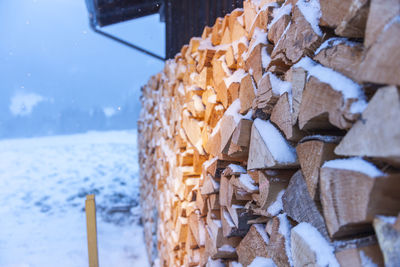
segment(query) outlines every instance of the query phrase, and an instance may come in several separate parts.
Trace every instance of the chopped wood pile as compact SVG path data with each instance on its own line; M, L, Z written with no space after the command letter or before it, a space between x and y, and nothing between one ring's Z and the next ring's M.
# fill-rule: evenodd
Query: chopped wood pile
M146 243L151 262L161 266L370 266L400 266L400 75L400 2L396 0L292 0L273 2L269 0L246 1L243 8L217 19L213 27L206 27L201 37L192 38L173 59L167 61L163 72L153 76L142 89L142 109L138 126L141 196Z

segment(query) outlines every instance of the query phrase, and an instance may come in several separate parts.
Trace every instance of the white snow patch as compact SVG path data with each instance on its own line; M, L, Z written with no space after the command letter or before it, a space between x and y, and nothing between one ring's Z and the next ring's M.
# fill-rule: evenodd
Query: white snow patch
M259 132L261 136L275 160L281 163L293 163L297 161L297 155L295 149L289 144L276 127L272 125L271 121L265 121L258 118L254 122L255 126Z
M299 9L305 18L311 26L314 32L320 36L322 36L322 32L320 28L319 27L319 21L321 17L322 13L321 13L319 0L299 0L296 4Z
M249 110L247 114L243 115L239 114L241 106L240 99L236 99L228 108L225 112L224 115L225 116L232 116L234 119L236 124L238 124L239 123L241 119L245 119L250 120L252 119L252 110ZM218 126L218 124L223 120L219 120L219 121L216 126L216 128L221 126Z
M242 267L244 266L240 263L235 261L233 262L231 262L231 266L234 267Z
M251 108L246 115L245 113L244 117L243 115L242 117L243 119L252 120L253 111Z
M143 227L139 225L141 211L138 205L139 187L137 150L136 143L137 137L135 131L123 131L119 132L92 132L84 134L21 139L0 140L0 217L8 220L0 220L0 266L55 266L87 266L86 218L84 211L86 194L95 193L97 208L97 222L99 254L99 262L105 266L148 266L147 255L143 238ZM126 212L112 212L111 208L126 207Z
M377 217L383 221L390 224L395 224L397 218L395 217L390 216L386 216L378 215Z
M292 5L290 4L286 5L285 5L280 8L278 8L274 9L273 14L273 19L269 25L268 26L268 31L282 16L286 15L290 15L292 9Z
M222 110L224 109L223 105L219 104L220 105L215 106L215 110L217 111Z
M271 87L272 85L272 90L275 94L282 95L287 92L288 94L288 98L291 109L292 107L292 85L291 83L287 81L283 81L277 77L277 76L272 73L268 73L270 77Z
M207 100L209 102L207 103L211 103L215 104L217 99L215 94L213 94L209 96Z
M239 179L240 182L249 189L253 191L257 191L258 190L258 186L256 186L254 181L249 174L242 174L244 173L240 174Z
M218 160L218 157L214 157L214 158L208 160L203 163L203 167L206 171L211 165L212 164Z
M399 23L400 25L400 15L398 15L394 17L389 23L385 25L383 31L387 31L394 23Z
M249 43L248 39L244 36L239 39L233 42L232 41L232 46L234 53L235 57L239 56L238 55L238 47L240 43L244 44L247 48L249 44Z
M385 176L386 175L382 172L371 163L361 158L357 157L351 157L353 158L341 159L337 159L325 162L322 167L325 167L337 169L342 169L354 171L362 173L373 178L381 176Z
M294 231L301 236L308 245L311 250L315 252L317 261L317 265L320 266L338 267L340 266L335 257L334 252L334 248L330 246L328 242L324 238L318 230L308 223L302 222L291 230Z
M271 61L271 58L269 54L268 55L267 47L262 47L261 52L262 62L262 66L265 70L268 67Z
M223 215L225 219L226 220L230 227L235 227L235 225L230 215L226 210L225 208L223 211Z
M225 252L232 252L232 253L236 251L237 250L233 247L229 245L226 244L217 249L220 251Z
M266 245L267 244L269 243L269 238L264 228L264 225L260 224L253 224L253 226L254 226L256 230L260 235L263 239Z
M349 39L348 38L340 37L333 37L331 38L330 38L321 44L321 46L316 50L314 54L316 55L321 51L326 48L334 47L335 46L344 43L349 46L352 47L353 47L358 44L355 42L349 41Z
M183 83L180 83L178 87L178 91L181 95L185 95L185 92Z
M247 266L250 267L276 267L276 265L273 261L273 260L269 258L262 257L256 256L253 261Z
M233 173L241 173L245 174L246 172L246 171L242 166L235 164L229 164L228 167L229 168L231 169Z
M364 251L360 250L359 253L361 261L361 265L364 267L378 267L378 264L374 263L372 259L365 254Z
M268 43L267 36L268 34L264 31L258 28L257 27L254 31L252 38L252 41L250 42L250 46L247 51L248 52L243 53L242 58L245 60L249 57L256 46L260 44L266 44Z
M213 185L213 189L214 187L217 191L220 187L219 181L218 183L214 178L213 178L211 177L210 179Z
M300 67L304 69L308 72L308 76L313 76L322 82L327 84L336 91L341 92L344 99L357 99L357 101L352 104L351 109L351 113L361 113L365 109L367 105L366 98L361 88L361 86L345 76L329 68L327 68L319 64L312 60L308 57L305 57L293 66L297 68Z
M30 114L34 110L32 109L40 103L46 100L44 97L38 94L34 93L17 92L11 99L11 102L9 108L10 112L15 116L26 116Z
M291 25L291 21L290 21L287 26L283 32L276 45L274 46L276 47L278 46L280 42L285 36Z
M222 261L221 259L213 260L210 258L208 258L207 267L225 267L225 265Z
M230 69L228 67L226 63L225 55L224 55L222 56L221 56L218 60L222 62L222 67L225 73L228 77L232 75L232 73Z
M243 17L244 19L244 14L241 15L237 17L237 21L238 21L240 25L244 26L244 21Z
M230 76L226 78L224 78L224 81L227 88L229 88L230 85L235 82L238 83L242 82L241 81L247 74L244 69L238 69Z
M210 137L214 137L219 131L221 126L221 120L222 122L221 118L217 123L212 132L210 136Z
M194 103L194 107L196 111L201 111L205 109L205 108L202 102L202 98L198 95L194 94L192 97L193 103ZM167 126L166 124L165 126Z
M200 46L199 44L198 50L205 50L207 49L212 50L216 48L212 45L211 36L205 39L202 39L200 42Z
M278 232L285 237L285 247L286 255L287 255L290 266L293 266L293 263L291 251L291 239L290 234L291 226L289 222L285 213L284 213L277 216L280 222Z
M275 216L283 209L282 197L285 191L286 190L281 190L278 194L276 200L268 207L267 211L270 215Z

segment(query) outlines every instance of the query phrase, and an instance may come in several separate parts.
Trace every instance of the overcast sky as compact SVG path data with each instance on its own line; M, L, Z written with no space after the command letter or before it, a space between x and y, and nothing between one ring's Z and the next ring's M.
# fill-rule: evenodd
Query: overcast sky
M89 29L87 12L84 0L0 0L0 120L12 116L12 98L17 95L25 94L34 94L48 101L52 101L55 112L67 106L76 106L82 108L117 106L124 104L132 96L138 97L140 86L144 84L152 74L159 72L163 66L162 62L125 47L93 32ZM131 41L161 55L165 53L164 43L165 37L164 24L160 23L158 14L105 28L106 31L113 33L124 39Z

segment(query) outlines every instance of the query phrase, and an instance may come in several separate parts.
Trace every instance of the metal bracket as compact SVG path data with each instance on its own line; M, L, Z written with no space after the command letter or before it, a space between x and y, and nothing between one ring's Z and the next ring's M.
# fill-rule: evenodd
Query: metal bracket
M90 20L90 26L93 31L106 37L136 50L149 56L153 57L162 61L163 61L167 60L163 57L149 51L145 49L133 44L119 38L108 33L103 31L93 23L93 20Z

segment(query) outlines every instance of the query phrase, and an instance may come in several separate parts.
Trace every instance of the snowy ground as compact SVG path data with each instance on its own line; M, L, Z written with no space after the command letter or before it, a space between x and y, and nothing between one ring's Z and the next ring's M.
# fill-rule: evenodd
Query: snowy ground
M7 140L0 141L0 266L87 266L86 220L84 211L85 195L91 193L96 193L99 258L101 266L148 266L144 245L142 228L139 224L138 189L138 173L135 132L121 131L117 132L98 132L76 135L40 138Z

